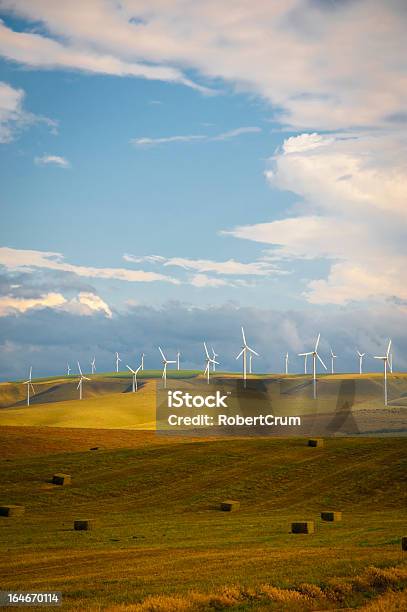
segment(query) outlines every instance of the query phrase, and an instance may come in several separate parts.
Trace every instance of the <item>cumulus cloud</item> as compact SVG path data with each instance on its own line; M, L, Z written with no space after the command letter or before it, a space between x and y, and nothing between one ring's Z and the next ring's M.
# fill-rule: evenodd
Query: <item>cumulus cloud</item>
M69 300L64 297L61 293L50 292L34 298L16 297L9 295L4 295L0 297L0 317L5 317L11 314L18 314L25 313L30 310L53 309L62 310L80 315L90 315L101 310L107 317L112 317L112 312L109 306L96 294L87 292L81 292L75 297Z
M54 165L61 168L70 168L70 162L65 158L61 156L55 155L44 155L42 156L36 157L34 161L38 165Z
M326 259L332 263L328 278L310 280L304 297L314 304L328 303L343 304L353 300L365 300L370 298L407 299L407 289L401 281L406 266L407 220L407 178L405 172L407 157L406 141L400 136L380 133L375 135L359 134L340 134L332 135L305 134L288 138L271 161L265 176L272 187L297 193L300 199L286 218L260 224L238 227L228 232L236 237L272 245L271 255L277 259Z
M77 276L82 277L120 280L130 282L148 282L163 281L175 284L179 284L178 280L170 276L141 270L133 270L121 268L100 268L70 264L65 262L62 254L53 252L47 252L32 250L15 249L6 247L0 247L0 264L9 270L30 272L36 269L45 269L56 270L62 272L69 272Z
M381 365L372 356L383 353L390 336L393 340L395 371L401 371L407 367L407 345L406 306L396 305L390 309L381 305L364 308L337 308L281 312L277 310L241 307L235 304L196 307L189 304L167 303L160 308L137 305L110 318L103 311L88 317L58 308L54 309L29 310L17 317L11 316L0 318L0 378L19 378L33 364L36 376L65 371L66 361L75 362L79 359L83 367L95 354L101 371L113 370L115 350L131 363L137 362L142 351L146 353L146 368L159 368L161 363L158 346L162 346L169 357L181 349L184 367L204 368L203 340L214 347L219 356L221 370L237 370L239 366L235 359L241 347L240 325L244 326L248 342L262 356L253 363L256 372L284 372L284 355L289 351L290 371L303 372L303 359L296 354L313 347L317 333L321 332L320 354L323 359L328 358L331 345L338 358L335 365L338 371L354 371L358 368L357 349L366 352L365 370L380 371Z
M183 135L164 137L153 138L149 137L144 137L132 139L130 142L134 145L140 147L149 147L164 144L179 142L210 141L223 141L232 139L244 134L257 133L262 131L260 127L241 127L212 136L204 135Z

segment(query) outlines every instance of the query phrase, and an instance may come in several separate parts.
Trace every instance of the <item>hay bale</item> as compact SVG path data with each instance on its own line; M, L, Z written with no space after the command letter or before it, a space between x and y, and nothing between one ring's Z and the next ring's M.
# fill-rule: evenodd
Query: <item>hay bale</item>
M240 509L240 503L239 501L231 500L226 500L221 503L220 508L222 511L226 511L231 512L236 511Z
M403 536L401 540L401 545L402 551L406 551L407 549L407 536Z
M54 484L63 486L72 484L71 483L71 476L67 474L59 473L53 475L52 482Z
M296 534L309 534L314 532L315 530L314 521L302 521L300 522L295 522L291 523L291 533Z
M25 507L20 505L2 505L4 506L0 506L0 515L3 516L9 517L20 516L24 514L25 512Z
M342 512L338 511L323 511L325 512L321 512L321 519L324 521L334 522L335 521L341 521L342 519Z
M74 530L92 530L94 527L94 523L93 519L79 519L74 521Z
M324 440L319 438L320 439L309 439L308 442L308 446L311 447L323 447L324 445Z

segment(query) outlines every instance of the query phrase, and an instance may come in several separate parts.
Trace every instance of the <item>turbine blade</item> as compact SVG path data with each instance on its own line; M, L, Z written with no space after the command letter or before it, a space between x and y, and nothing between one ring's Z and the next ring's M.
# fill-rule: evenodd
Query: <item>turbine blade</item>
M386 354L387 358L388 357L390 352L392 341L390 338Z
M313 354L313 352L304 352L306 353L301 353L297 355L299 356L308 356Z
M245 349L244 347L237 356L236 359L236 360L240 358L243 353Z
M248 347L246 347L248 351L249 351L253 354L257 356L259 356L259 354L253 349L247 346Z
M140 365L136 370L134 373L137 374L140 370L142 366Z
M243 342L245 346L247 345L245 335L244 329L243 327L241 328L242 334Z
M134 374L135 373L133 369L128 365L125 366Z
M83 375L82 372L81 367L79 361L77 362L78 366L78 369L81 376Z
M158 347L162 357L164 361L166 360L165 356L161 348L162 347Z
M82 381L82 379L81 379L78 384L77 389L79 389L81 385Z
M204 344L205 353L208 359L209 357L209 355L206 343L204 341L203 345Z
M316 349L314 349L316 353L319 345L320 339L320 333L319 333L316 341L315 348Z
M327 369L327 367L324 363L321 358L318 354L317 352L316 355L316 356L325 369L326 371Z

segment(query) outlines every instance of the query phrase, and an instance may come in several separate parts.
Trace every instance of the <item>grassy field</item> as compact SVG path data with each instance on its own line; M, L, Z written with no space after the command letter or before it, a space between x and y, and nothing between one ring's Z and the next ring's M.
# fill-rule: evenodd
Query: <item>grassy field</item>
M400 551L400 537L406 533L406 502L405 481L407 453L404 439L327 439L324 448L310 449L304 440L234 439L166 439L141 431L24 428L4 427L0 429L0 479L1 503L25 504L26 515L16 518L0 518L0 585L2 589L39 590L62 590L66 609L163 611L192 610L323 610L376 605L369 610L404 610L407 575ZM289 532L291 520L316 520L316 534L295 536ZM94 518L97 525L93 532L76 532L71 528L74 518ZM70 487L57 487L48 482L53 473L61 471L72 475L73 481ZM318 513L328 509L343 510L341 523L322 523ZM241 501L241 511L234 513L219 512L219 502L228 497ZM104 449L90 451L96 445Z

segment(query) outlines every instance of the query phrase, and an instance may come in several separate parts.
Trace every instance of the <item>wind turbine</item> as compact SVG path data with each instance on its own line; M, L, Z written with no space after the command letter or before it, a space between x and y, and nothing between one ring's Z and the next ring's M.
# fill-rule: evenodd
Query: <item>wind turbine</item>
M318 359L326 370L327 370L327 368L318 353L318 349L320 338L320 334L318 334L314 350L306 353L302 353L298 355L301 356L312 356L313 360L313 391L314 399L316 399L316 360Z
M141 355L141 370L144 371L144 359L145 355L144 351Z
M389 364L390 372L393 373L393 356L392 351L389 355Z
M35 392L34 388L32 384L32 367L30 367L28 380L23 383L27 385L27 404L29 407L30 403L30 391L32 391L32 394L35 394Z
M181 354L179 350L176 355L177 370L179 371L180 369L180 358Z
M289 358L289 355L287 351L285 358L285 373L287 376L288 372Z
M125 366L132 372L133 376L132 391L133 393L138 390L137 379L137 373L141 370L142 366L140 365L135 371L128 365Z
M116 371L118 374L119 370L119 362L121 362L122 361L120 357L119 358L119 354L120 353L116 352Z
M91 364L92 374L94 374L96 370L96 366L95 357L94 355L92 362L91 360Z
M337 357L333 352L331 347L330 349L331 357L331 374L334 374L334 361Z
M168 360L165 356L161 348L162 347L158 347L162 357L163 369L162 377L164 381L164 388L166 388L167 374L167 368L168 364L174 364L178 363L174 360Z
M216 370L216 357L220 356L215 352L213 347L211 347L212 354L213 360L212 364L213 366L213 372L217 371Z
M67 363L67 374L69 377L71 370L69 363Z
M237 354L236 360L240 358L242 355L242 361L244 386L246 387L247 369L247 353L252 354L259 356L259 354L247 345L247 344L243 327L241 328L242 334L243 344L242 349L238 355Z
M77 362L78 366L78 368L80 375L80 379L77 388L79 391L79 399L82 400L82 389L83 381L86 380L90 380L89 378L83 375L79 361Z
M359 374L362 374L362 365L363 357L364 357L366 353L360 353L360 352L358 349L357 352L359 359Z
M385 356L376 356L373 358L377 359L382 360L384 365L384 401L386 407L388 404L387 381L387 366L391 364L390 363L389 356L392 342L390 338L387 349L386 354Z
M215 369L215 364L219 364L215 359L210 357L207 347L205 342L203 342L206 356L206 365L204 373L207 377L207 382L209 385L210 379L210 369L211 363Z

